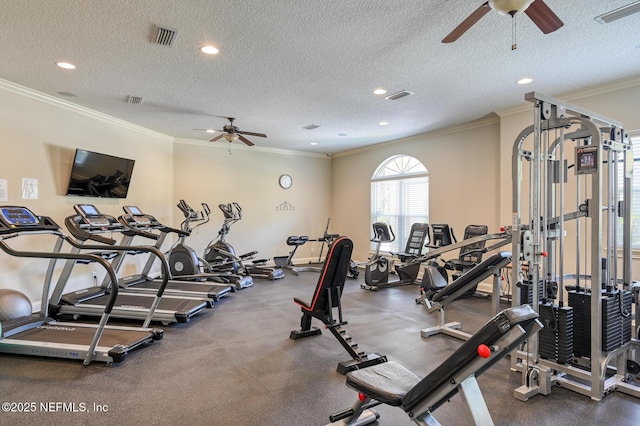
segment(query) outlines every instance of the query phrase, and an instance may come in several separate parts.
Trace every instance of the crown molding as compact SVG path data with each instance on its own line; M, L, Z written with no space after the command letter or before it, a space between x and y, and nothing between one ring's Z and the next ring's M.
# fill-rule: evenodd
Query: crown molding
M168 141L173 141L174 138L165 134L148 129L114 117L73 103L32 89L0 78L0 89L26 97L69 111L88 117L113 125Z
M365 152L374 151L384 147L400 143L413 141L427 137L436 137L491 125L499 123L500 121L499 117L493 114L483 118L467 122L444 128L407 137L390 141L368 146L351 150L344 151L331 155L334 157L341 157L353 155Z
M184 138L175 138L174 143L179 144L199 145L214 149L220 149L238 151L261 152L275 154L279 155L300 156L317 158L330 159L331 155L319 153L315 153L300 151L275 148L265 147L256 145L249 147L242 143L233 143L233 147L231 148L223 142L213 143L201 140Z
M565 93L557 96L550 94L548 95L569 102L589 97L612 92L640 85L640 76L635 76L630 78L629 78L607 83L589 88ZM530 103L526 102L517 106L494 111L499 117L504 117L532 110Z

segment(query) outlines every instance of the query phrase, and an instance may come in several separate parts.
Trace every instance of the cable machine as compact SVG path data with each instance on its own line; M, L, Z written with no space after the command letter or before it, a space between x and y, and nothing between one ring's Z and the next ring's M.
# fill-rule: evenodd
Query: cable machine
M522 372L522 385L513 392L516 398L524 401L537 394L549 395L552 385L559 385L597 400L615 390L640 398L640 387L632 381L640 371L637 357L638 333L632 327L632 304L637 304L640 285L632 280L631 217L633 154L630 139L620 122L532 91L524 99L534 104L534 123L519 134L513 147L513 208L512 212L513 256L512 266L513 305L530 304L538 311L545 328L522 349L512 355L512 369ZM523 149L526 138L533 135L533 149ZM639 325L637 305L635 325Z

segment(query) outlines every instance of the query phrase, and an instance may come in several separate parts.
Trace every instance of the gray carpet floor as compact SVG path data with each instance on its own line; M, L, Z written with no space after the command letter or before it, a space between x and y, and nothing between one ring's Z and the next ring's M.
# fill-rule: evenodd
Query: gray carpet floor
M0 402L37 403L36 412L20 413L0 412L0 425L62 424L73 425L168 425L191 424L229 425L322 425L328 423L328 415L352 405L356 393L345 386L344 377L336 372L337 363L350 358L330 333L295 341L289 339L290 330L299 328L300 310L292 301L293 296L310 299L318 277L315 272L295 276L288 272L285 278L276 282L257 280L253 287L238 291L187 323L165 327L165 339L131 353L123 363L111 366L95 363L87 367L73 361L5 355L0 356ZM349 322L347 329L364 351L384 354L423 377L462 344L459 340L440 335L424 339L419 330L437 323L436 315L429 315L424 307L414 303L418 290L417 286L396 287L373 292L360 289L360 280L347 280L343 297L344 317ZM600 403L557 386L548 396L537 395L524 403L513 398L513 390L520 385L520 373L510 371L508 359L504 359L484 374L478 380L496 425L640 425L640 406L637 399L620 393L609 394ZM463 331L474 332L490 317L489 301L473 298L455 302L448 311L446 320L461 320ZM464 425L472 423L460 396L456 395L433 414L443 425ZM379 406L381 425L413 425L405 413L397 407ZM45 412L39 408L41 403L64 403L85 412Z

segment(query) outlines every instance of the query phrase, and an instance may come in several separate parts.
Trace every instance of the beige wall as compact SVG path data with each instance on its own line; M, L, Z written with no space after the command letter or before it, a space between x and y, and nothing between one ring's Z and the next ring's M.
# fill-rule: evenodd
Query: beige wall
M290 249L285 243L288 235L309 235L312 239L322 235L330 214L331 160L323 155L304 155L296 152L261 149L258 145L247 149L242 144L222 142L212 143L182 139L176 141L174 152L174 165L175 205L179 199L183 199L195 209L202 210L201 203L206 202L212 210L210 222L197 229L186 242L201 256L210 241L216 238L223 221L223 215L217 205L236 202L242 207L242 220L232 225L227 240L234 248L237 254L258 251L257 258L270 258L287 255ZM308 243L296 252L296 258L305 258L317 255L320 245ZM281 174L290 174L294 184L288 189L282 189L277 182ZM293 207L289 210L277 209L285 203ZM180 211L174 206L176 223L181 215ZM334 229L333 220L329 231Z
M620 122L624 125L626 131L640 131L640 116L637 112L638 99L640 99L640 82L638 78L616 83L608 87L604 87L578 95L568 95L556 98L595 113ZM528 126L533 124L533 104L527 103L524 107L498 113L500 117L500 217L503 223L510 223L512 207L512 184L511 177L513 145L518 134ZM571 238L575 236L575 223L567 223L567 230L568 239L565 250L565 274L575 273L576 253L572 248L575 244ZM568 176L570 185L568 185L566 200L575 200L575 189L571 193L575 176L571 172ZM640 259L633 259L633 276L636 280L640 279ZM573 164L573 144L568 144L566 154L568 163ZM566 213L577 210L577 205L566 203ZM525 142L524 147L530 149L533 144L531 135ZM585 256L586 250L582 249L581 257ZM640 173L637 169L634 173Z
M4 205L23 205L33 210L35 214L50 216L60 225L64 227L64 218L73 214L73 204L85 202L94 204L105 213L117 216L123 213L121 205L135 203L144 209L153 210L161 220L171 220L173 195L172 139L99 114L95 114L72 105L4 81L0 81L0 140L3 152L0 156L0 178L8 181L8 201L0 203ZM81 148L136 160L128 198L123 200L75 197L65 197L65 191L75 148ZM34 259L17 259L0 252L0 288L20 289L37 305L41 297L41 290L47 261ZM35 236L9 240L13 247L28 250L51 250L55 241L51 236ZM38 179L39 196L37 200L23 200L21 190L22 178ZM69 288L84 287L91 280L92 267L78 267L78 274Z
M367 259L371 234L369 212L369 186L371 176L379 164L392 155L407 154L416 157L428 168L430 175L430 221L450 223L460 235L467 223L487 224L492 232L511 221L511 151L515 136L533 121L531 108L499 112L500 118L492 117L452 128L338 155L333 158L260 148L248 149L237 143L230 147L225 143L211 144L198 141L173 139L4 81L0 80L0 139L5 152L0 158L0 178L8 181L8 201L2 204L25 205L39 214L51 216L61 224L76 202L92 202L107 214L120 215L122 205L135 204L168 224L178 226L182 216L174 204L181 198L198 208L201 202L208 202L212 209L211 222L199 229L188 242L199 254L216 234L223 220L217 204L235 201L243 206L243 220L234 225L228 238L239 254L256 249L261 257L285 256L290 248L284 243L288 235L320 236L331 217L330 232L347 235L355 241L355 260ZM86 199L63 196L75 147L136 159L130 194L126 200ZM623 122L628 130L640 130L640 119L635 105L640 97L640 83L634 82L579 98L568 98L570 102ZM0 288L19 288L37 303L47 261L15 259L0 253ZM17 248L47 250L54 244L51 239L40 236L11 241ZM39 179L39 200L21 200L21 178ZM69 288L85 286L91 275L91 267L83 267ZM309 244L299 251L299 258L316 257L320 245ZM291 174L294 182L290 190L279 189L278 178L283 173ZM288 211L276 210L285 201L295 208ZM134 269L142 260L132 260L125 269Z
M332 210L336 231L351 237L354 242L354 260L363 261L368 257L371 234L370 213L370 180L377 167L386 159L397 154L411 155L421 161L429 171L430 223L449 223L461 239L465 226L472 224L486 224L493 233L500 227L498 212L498 183L499 173L497 153L500 139L498 119L490 118L441 132L435 132L373 147L357 152L335 156L333 161Z

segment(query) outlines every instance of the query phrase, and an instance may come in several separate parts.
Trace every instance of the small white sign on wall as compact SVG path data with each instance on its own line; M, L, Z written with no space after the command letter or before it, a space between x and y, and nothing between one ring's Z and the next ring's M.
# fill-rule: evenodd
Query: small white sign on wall
M38 180L31 178L22 178L22 200L38 200Z
M8 183L7 179L0 179L0 201L4 202L8 201Z

